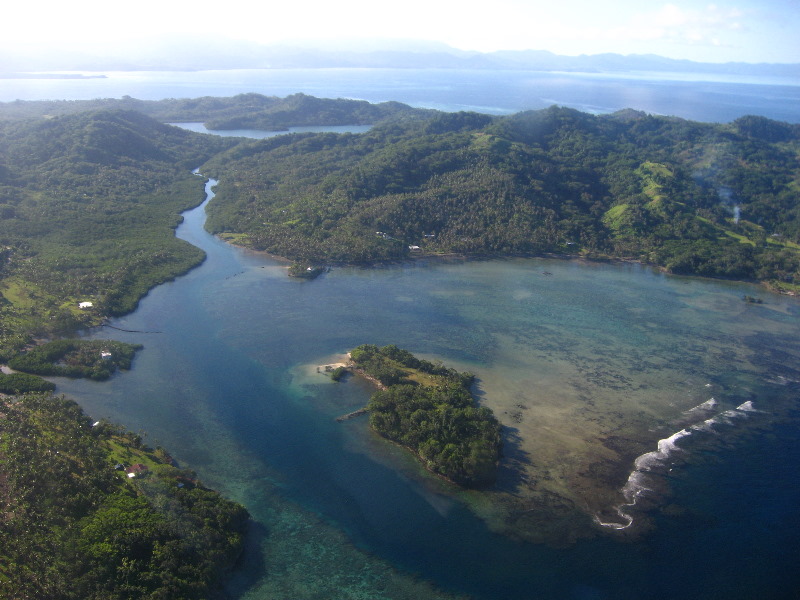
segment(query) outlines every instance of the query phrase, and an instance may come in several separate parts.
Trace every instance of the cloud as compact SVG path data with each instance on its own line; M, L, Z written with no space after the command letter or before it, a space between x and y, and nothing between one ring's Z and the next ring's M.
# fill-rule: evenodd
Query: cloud
M670 3L662 6L657 10L633 15L626 25L612 32L612 36L625 38L638 41L661 41L694 45L721 45L721 39L730 38L732 33L744 31L744 12L737 8L721 8L713 3L701 8L686 8Z
M696 0L677 0L655 3L643 3L639 0L619 0L611 5L584 0L562 0L558 3L535 0L493 0L493 10L476 15L471 26L442 28L447 32L447 41L460 48L482 50L537 48L565 54L613 52L622 53L652 53L681 58L721 60L754 59L763 51L758 43L765 36L756 34L766 24L758 19L765 8L753 5L754 0L719 0L717 4Z

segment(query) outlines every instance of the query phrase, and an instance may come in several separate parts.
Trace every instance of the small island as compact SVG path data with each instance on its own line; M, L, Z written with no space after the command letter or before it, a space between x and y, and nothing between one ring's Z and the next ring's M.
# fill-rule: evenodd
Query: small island
M351 352L352 368L377 383L380 389L373 394L368 404L370 426L383 437L398 443L415 453L428 470L464 487L475 488L486 487L494 483L502 448L500 424L490 409L477 406L469 390L475 378L471 373L462 373L441 364L419 359L409 352L392 345L381 347L367 344L359 346Z

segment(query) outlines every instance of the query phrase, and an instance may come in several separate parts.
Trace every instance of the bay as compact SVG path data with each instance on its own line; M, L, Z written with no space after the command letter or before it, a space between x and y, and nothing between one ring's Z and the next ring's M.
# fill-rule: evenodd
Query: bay
M228 592L239 598L442 598L456 593L484 599L561 598L789 598L800 584L793 565L798 530L797 407L800 309L794 299L768 294L747 284L670 277L634 264L598 264L540 259L475 262L422 261L376 269L341 268L310 282L289 279L282 262L228 245L203 232L203 207L189 212L176 234L207 251L207 262L183 277L153 290L135 312L112 323L123 329L161 332L145 334L100 330L90 334L145 344L131 371L104 383L58 380L59 391L78 399L90 414L147 432L150 443L162 445L199 472L203 480L245 504L255 517L249 551ZM464 493L423 472L411 457L372 435L362 419L338 424L333 418L364 405L372 389L357 378L337 385L315 370L360 343L393 344L477 373L481 401L496 410L510 446L495 491ZM636 535L597 524L612 521L637 457L655 451L660 441L693 424L698 427L648 473L641 504L625 509L635 522ZM762 306L742 302L744 294L764 297Z
M103 72L104 78L70 79L0 79L0 101L56 99L67 100L132 97L147 100L209 96L228 96L252 92L281 97L300 92L320 97L364 99L371 102L400 101L414 106L448 111L469 110L492 114L504 114L547 107L556 104L598 114L607 113L626 108L708 122L729 122L748 113L794 123L800 122L800 81L789 78L763 78L667 73L579 73L437 69L240 69L232 70L179 72L167 71Z

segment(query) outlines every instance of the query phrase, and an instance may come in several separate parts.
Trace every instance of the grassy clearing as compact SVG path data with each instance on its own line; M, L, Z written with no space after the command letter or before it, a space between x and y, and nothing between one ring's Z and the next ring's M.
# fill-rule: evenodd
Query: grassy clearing
M109 451L109 458L112 464L121 464L128 466L135 464L142 464L151 470L155 469L161 465L168 464L171 462L168 456L163 450L141 446L137 447L131 444L131 440L127 437L118 435L114 435L104 442Z
M737 240L741 243L746 244L753 246L756 246L756 243L745 236L741 234L728 230L724 229L722 230L725 235Z
M244 233L223 232L219 234L218 233L218 237L227 242L237 245L244 245L248 243L250 238L248 234Z

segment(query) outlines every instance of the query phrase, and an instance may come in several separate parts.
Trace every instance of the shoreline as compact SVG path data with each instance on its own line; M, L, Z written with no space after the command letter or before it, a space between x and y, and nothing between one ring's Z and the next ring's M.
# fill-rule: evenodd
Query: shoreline
M643 430L641 425L626 427L619 415L600 413L588 420L573 420L569 411L571 401L565 396L555 402L544 402L528 387L519 385L505 372L483 381L477 403L494 411L503 429L504 451L498 463L498 477L494 484L484 488L466 488L429 468L424 460L413 448L368 428L370 435L403 451L409 459L408 464L391 462L391 467L405 473L424 486L426 475L432 475L449 486L441 491L463 503L494 532L501 535L555 547L569 546L579 540L598 536L635 541L647 535L654 527L654 514L663 509L670 494L670 486L666 473L676 464L681 464L690 453L688 449L680 448L660 453L675 437L675 431L706 429L715 418L723 424L732 412L712 398L684 408L659 427ZM388 388L350 362L347 370L365 380L375 389ZM364 407L334 418L340 423L368 412ZM655 456L659 458L658 468L652 471L641 464ZM528 395L523 399L516 393L508 395L508 384ZM317 373L322 374L322 368L335 365L318 363ZM467 365L455 363L453 367L463 370ZM543 390L549 389L549 382L543 382ZM573 425L564 425L569 418Z
M632 257L594 256L553 252L497 254L493 253L466 253L460 252L438 253L429 253L417 252L401 258L388 260L368 262L337 262L323 263L328 269L337 268L362 268L366 269L417 263L423 261L462 261L466 262L475 261L526 259L541 259L571 261L583 261L587 263L626 264L635 264L674 277L685 277L701 280L734 282L755 285L772 293L790 297L800 298L800 291L782 288L775 282L767 280L743 279L721 276L713 276L690 273L674 273L660 265ZM294 262L292 259L225 239L224 235L230 231L213 235L222 241L239 249L257 254L285 264L286 269Z

